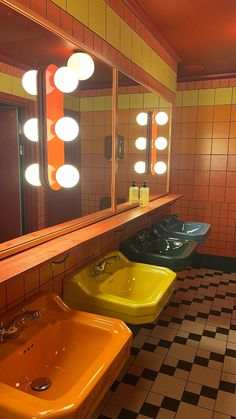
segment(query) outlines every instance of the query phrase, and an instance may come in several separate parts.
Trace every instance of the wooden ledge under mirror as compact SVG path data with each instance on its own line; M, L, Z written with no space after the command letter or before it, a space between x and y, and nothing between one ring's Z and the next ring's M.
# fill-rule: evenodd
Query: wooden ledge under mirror
M25 168L31 164L38 162L39 156L38 143L27 140L24 134L23 125L28 118L38 116L35 97L26 93L22 87L21 78L26 71L51 64L64 67L72 53L81 49L76 40L68 39L44 26L3 3L0 3L0 34L1 38L0 59L0 137L2 153L0 159L1 177L0 238L0 259L34 246L131 208L128 202L128 192L131 182L134 178L140 187L143 180L147 180L153 200L168 193L171 116L171 105L155 93L118 71L94 53L95 72L88 80L80 81L78 87L74 92L64 95L64 115L73 117L79 124L79 134L75 141L66 143L64 147L65 163L74 165L80 172L80 181L73 188L56 191L30 185L25 181ZM168 136L168 147L162 151L154 151L155 158L164 161L168 167L166 173L160 176L155 175L137 174L134 170L135 163L146 159L146 150L136 150L135 140L146 133L147 127L137 125L136 117L139 112L156 112L164 111L168 114L169 120L165 128L161 127L158 136Z

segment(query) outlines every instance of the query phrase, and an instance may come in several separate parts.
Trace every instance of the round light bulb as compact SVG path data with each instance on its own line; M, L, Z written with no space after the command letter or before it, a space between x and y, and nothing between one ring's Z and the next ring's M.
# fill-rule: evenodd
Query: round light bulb
M135 163L134 168L135 172L141 174L145 173L145 166L146 168L145 162L141 161L139 161Z
M76 73L72 68L66 67L61 67L55 72L54 77L54 82L56 86L61 92L65 93L69 93L73 91L77 88L79 81L78 82L78 77Z
M158 125L165 125L168 121L168 116L166 112L158 112L155 117L155 120Z
M25 137L31 141L36 142L38 142L38 119L36 118L32 118L28 120L24 123L23 130Z
M27 93L28 93L35 96L36 94L37 96L37 71L35 70L30 70L25 73L22 78L22 83L23 87Z
M78 52L71 55L67 62L67 66L75 71L79 80L86 80L90 78L94 72L95 66L94 62L91 56L85 53L81 52Z
M27 167L25 171L25 177L28 183L34 186L41 186L40 178L39 177L39 165L38 163L34 163Z
M154 166L154 169L155 173L160 174L160 175L165 173L167 171L167 167L166 163L165 163L161 161L157 162Z
M55 132L58 137L63 141L68 141L66 142L72 141L78 136L79 132L79 127L77 123L73 118L69 117L62 117L56 122L55 127Z
M168 144L168 142L166 138L164 137L158 137L155 141L155 148L158 150L162 150L166 149L166 148Z
M136 123L137 121L138 125L143 126L147 125L148 118L148 114L144 112L142 112L138 114L136 118Z
M80 178L80 175L78 171L74 166L67 164L60 167L59 168L56 172L56 179L58 183L59 184L63 187L66 188L70 188L75 186L78 182Z
M146 138L144 137L140 137L136 139L135 144L136 148L139 150L145 150L146 148Z

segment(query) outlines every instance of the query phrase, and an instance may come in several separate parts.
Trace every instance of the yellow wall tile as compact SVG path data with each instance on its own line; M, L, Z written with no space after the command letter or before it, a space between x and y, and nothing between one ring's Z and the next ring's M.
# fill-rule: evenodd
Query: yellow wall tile
M125 94L123 95L118 95L118 109L129 109L130 105L130 96L129 94Z
M131 58L133 62L141 67L142 65L142 40L139 36L135 31L132 31L132 56Z
M232 100L232 104L236 104L236 87L233 87Z
M106 104L105 100L105 96L101 96L99 97L94 97L93 100L93 111L100 111L105 110Z
M150 73L151 64L150 62L151 56L150 52L151 48L142 40L142 68L148 73Z
M12 88L12 94L16 96L23 97L25 97L25 91L22 85L21 80L20 78L13 76L11 76ZM31 97L32 100L36 98L32 96Z
M183 94L183 106L197 106L198 102L198 90L190 90L188 91L184 91Z
M112 110L112 97L110 96L106 96L105 99L105 109L108 110Z
M158 68L159 60L157 59L157 55L153 49L150 49L150 74L155 78L157 78L158 72L159 71Z
M117 49L119 50L120 48L120 18L107 4L106 7L106 41Z
M177 91L176 94L176 106L178 107L182 107L183 103L183 91Z
M134 109L139 108L143 108L144 106L144 95L142 93L139 93L135 94L131 94L130 97L130 108Z
M147 109L147 108L149 109L158 108L159 102L159 96L154 93L145 93L144 96L144 108Z
M67 12L70 13L70 14L81 22L88 26L88 19L89 11L88 0L67 0Z
M166 101L166 100L161 97L160 96L160 100L159 107L162 108L169 108L170 107L170 103Z
M230 88L222 88L216 89L215 100L215 105L231 104L232 100L232 87L228 87Z
M11 76L7 74L3 73L0 73L0 91L3 92L11 94L12 92Z
M121 23L120 30L120 50L126 57L131 58L132 48L132 31L131 29L126 22L122 19L121 18L120 25Z
M100 36L104 38L105 38L105 4L104 0L89 0L89 27L96 33Z
M81 98L80 103L80 108L81 112L86 111L92 111L93 107L93 98L91 97L86 98L85 96L85 98Z
M215 89L203 89L199 90L199 103L198 101L199 106L209 105L213 105L214 104L215 96Z
M54 3L63 9L66 10L66 0L52 0L53 2Z

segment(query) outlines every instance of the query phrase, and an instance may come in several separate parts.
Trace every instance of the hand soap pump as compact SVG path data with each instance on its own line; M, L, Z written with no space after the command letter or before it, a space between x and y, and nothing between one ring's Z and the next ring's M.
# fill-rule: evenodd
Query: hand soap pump
M136 185L136 181L134 179L131 186L129 189L129 202L130 204L134 204L138 203L139 199L139 189Z
M149 188L146 181L145 182L144 180L143 185L140 189L140 207L148 207L149 203Z

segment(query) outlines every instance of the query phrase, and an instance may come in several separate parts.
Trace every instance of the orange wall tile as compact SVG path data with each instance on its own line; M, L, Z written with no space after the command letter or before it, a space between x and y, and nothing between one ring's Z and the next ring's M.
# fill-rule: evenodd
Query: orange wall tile
M178 89L185 98L187 90L191 91L201 89L201 94L196 95L198 101L204 99L204 89L214 89L213 102L203 106L196 101L190 106L177 106L174 118L171 164L170 191L183 194L184 198L175 205L174 212L178 211L182 219L209 222L212 226L211 233L206 243L199 248L200 252L223 256L236 257L236 132L236 106L231 95L228 96L228 102L224 105L215 103L216 98L222 97L225 91L218 91L223 87L236 86L236 79L227 80L215 80L204 82L184 83L179 84ZM189 140L185 137L189 134Z

